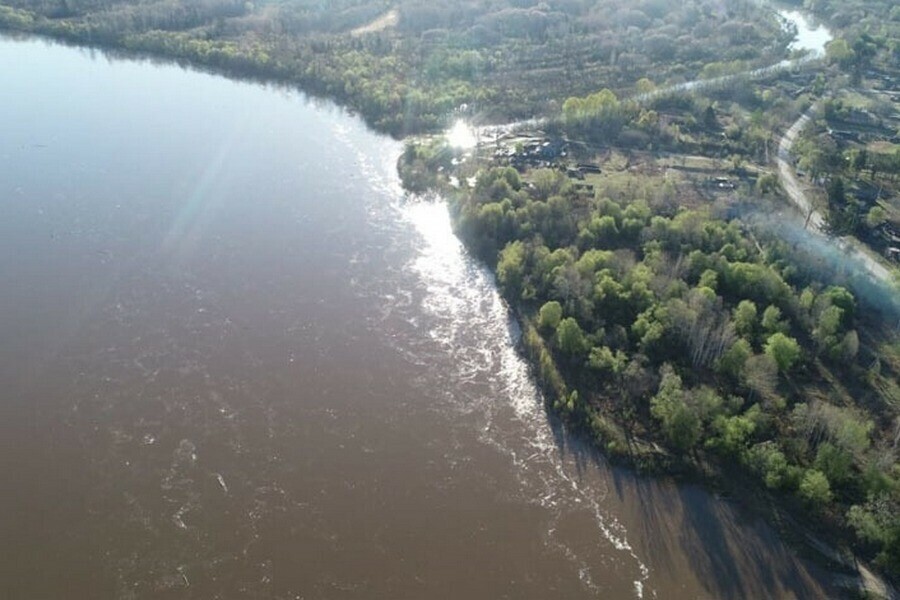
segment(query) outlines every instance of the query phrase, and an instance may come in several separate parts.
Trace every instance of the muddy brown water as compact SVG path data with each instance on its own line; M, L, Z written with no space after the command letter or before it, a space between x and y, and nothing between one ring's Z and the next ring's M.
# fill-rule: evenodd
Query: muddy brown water
M295 93L147 61L124 61L39 40L0 38L0 445L0 540L0 598L735 598L822 597L821 574L795 557L767 526L703 490L610 467L549 419L514 344L516 332L489 276L465 254L450 228L445 205L403 198L393 168L402 146L369 131L355 116Z

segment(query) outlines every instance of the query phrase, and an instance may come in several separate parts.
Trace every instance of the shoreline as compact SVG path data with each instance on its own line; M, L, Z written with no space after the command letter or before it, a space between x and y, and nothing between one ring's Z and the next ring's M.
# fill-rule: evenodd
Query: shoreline
M238 66L225 66L199 62L183 56L155 53L151 51L129 49L116 45L107 45L96 42L86 42L78 38L61 37L57 34L45 32L19 31L12 30L26 37L35 37L57 43L85 48L97 48L118 58L129 60L159 60L168 61L200 71L222 76L269 85L274 84L296 89L311 98L320 98L333 102L342 109L359 116L366 126L380 133L402 140L425 132L406 133L398 138L395 133L377 128L364 113L349 104L344 103L341 98L325 93L320 94L307 88L301 83L294 80L243 71ZM711 477L701 469L695 471L676 471L648 469L636 462L627 462L628 466L643 474L673 476L680 481L698 482L707 487L712 487L709 482L728 481L727 477L720 480L718 474ZM527 324L527 319L518 306L509 305L515 318L524 331ZM531 368L536 369L535 359L525 354ZM637 444L649 446L653 444L635 438ZM683 465L692 466L691 461L678 460ZM526 350L524 332L521 341L522 349ZM467 250L472 251L471 246L461 237ZM566 427L576 430L578 428L567 422ZM474 259L484 262L473 253ZM654 463L653 467L659 467L662 463ZM605 457L610 455L600 448ZM815 544L808 544L810 548L816 548ZM8 35L8 31L4 29L3 34ZM861 570L860 578L865 579ZM451 200L443 198L447 203ZM692 479L696 475L698 479Z

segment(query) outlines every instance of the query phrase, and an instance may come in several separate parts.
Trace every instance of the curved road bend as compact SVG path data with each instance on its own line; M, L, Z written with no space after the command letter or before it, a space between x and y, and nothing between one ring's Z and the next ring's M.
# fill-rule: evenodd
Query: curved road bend
M846 254L862 263L872 277L884 283L891 284L893 279L891 271L846 238L834 238L825 233L825 220L821 212L815 209L813 202L806 194L797 177L791 161L791 150L798 136L811 120L819 105L813 105L786 131L779 144L776 161L780 181L789 199L801 212L806 220L806 228L814 234L826 238Z

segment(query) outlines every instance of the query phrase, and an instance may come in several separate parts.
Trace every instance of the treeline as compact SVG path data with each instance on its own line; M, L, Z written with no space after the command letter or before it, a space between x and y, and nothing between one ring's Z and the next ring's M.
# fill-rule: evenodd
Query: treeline
M563 103L560 117L551 120L545 127L550 132L599 147L618 147L640 150L665 151L733 159L737 165L752 161L765 164L773 154L779 142L777 132L785 128L812 104L810 95L804 92L793 97L780 88L777 75L773 74L750 85L737 80L726 86L688 93L683 91L659 93L656 85L648 78L638 79L628 99L621 99L608 88L583 96L571 96ZM825 85L818 76L810 87L811 94Z
M691 0L673 5L657 0L552 0L540 3L508 0L437 3L412 0L389 2L378 0L298 0L287 3L204 0L4 0L0 5L0 27L53 35L81 43L96 44L179 58L225 71L293 82L313 93L329 96L361 112L375 127L398 135L442 129L449 113L463 104L485 119L507 120L557 112L567 97L586 94L605 86L621 91L630 89L643 74L652 70L659 82L692 79L713 61L767 64L781 57L789 40L773 15L752 1L734 0L723 5L712 0ZM361 34L354 31L389 11L396 11L396 26Z
M900 574L900 471L895 460L900 394L900 344L895 336L868 337L860 303L848 289L815 281L791 264L789 245L755 238L740 222L726 220L709 209L678 209L674 188L636 177L624 184L600 186L595 195L585 195L557 170L537 170L524 177L511 168L494 167L480 172L474 187L456 194L453 206L458 229L472 251L495 268L500 289L524 320L525 346L552 407L611 454L672 466L713 462L730 476L747 475L797 509L839 529L852 530L859 548L875 553L879 564L894 575ZM670 452L660 459L647 441L663 444ZM414 161L428 158L410 153Z
M896 3L883 0L818 0L805 3L793 2L797 4L804 4L807 9L834 28L838 29L841 35L828 45L828 57L831 62L837 63L858 77L863 70L876 63L885 62L895 67L900 65L900 7Z

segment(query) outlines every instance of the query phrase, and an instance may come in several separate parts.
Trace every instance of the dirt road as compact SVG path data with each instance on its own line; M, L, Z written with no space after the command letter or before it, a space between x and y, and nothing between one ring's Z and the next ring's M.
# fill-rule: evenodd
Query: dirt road
M825 220L821 212L815 209L812 199L807 195L798 179L792 163L791 150L798 136L811 120L819 105L815 105L809 109L786 131L779 144L776 161L781 184L791 202L799 209L806 221L806 227L813 234L826 238L849 257L858 261L872 277L890 285L893 279L891 271L859 247L857 242L851 238L838 238L827 235L825 228Z

